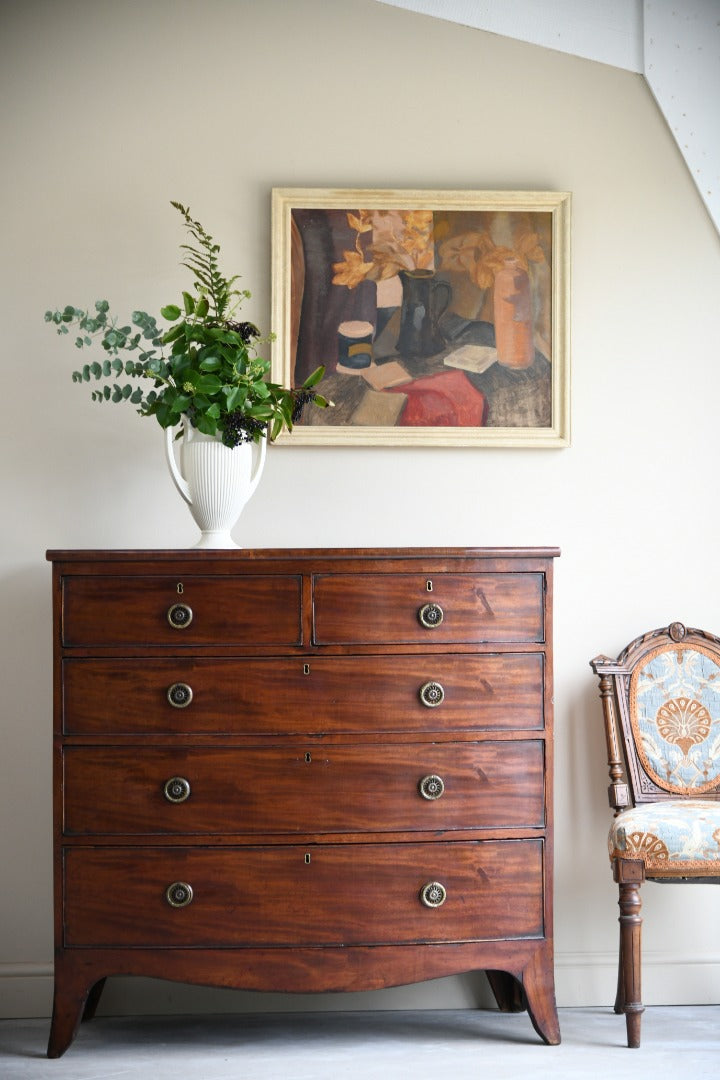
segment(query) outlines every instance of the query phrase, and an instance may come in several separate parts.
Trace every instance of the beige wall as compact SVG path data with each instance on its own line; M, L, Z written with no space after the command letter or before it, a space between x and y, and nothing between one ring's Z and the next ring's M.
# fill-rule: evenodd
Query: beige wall
M176 255L181 232L170 198L186 201L223 245L224 265L241 271L253 295L245 313L267 329L270 317L270 191L273 186L551 189L573 191L572 322L573 446L561 451L276 448L239 530L246 545L561 545L556 592L557 811L556 922L558 999L562 1005L610 1003L614 992L615 896L603 848L609 818L600 716L588 659L600 651L614 654L638 632L675 620L720 631L717 572L716 404L720 398L720 340L717 291L720 243L643 77L363 0L204 0L17 0L0 12L3 390L2 749L0 756L0 1014L48 1012L51 964L49 575L45 547L183 546L194 541L194 525L166 475L159 428L120 408L94 406L68 377L77 354L42 323L45 307L108 298L121 312L168 303L187 282ZM646 998L648 1002L717 1001L720 992L719 889L646 887ZM274 1000L119 983L107 999L113 1009L268 1007ZM458 977L435 986L353 997L353 1007L473 1004L482 982Z

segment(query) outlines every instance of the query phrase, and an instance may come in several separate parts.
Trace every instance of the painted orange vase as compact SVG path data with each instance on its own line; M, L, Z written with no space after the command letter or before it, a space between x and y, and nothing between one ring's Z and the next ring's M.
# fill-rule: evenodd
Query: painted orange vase
M506 367L514 369L525 369L532 365L534 358L534 349L530 284L528 273L521 265L517 258L508 258L496 275L494 289L494 321L498 362Z

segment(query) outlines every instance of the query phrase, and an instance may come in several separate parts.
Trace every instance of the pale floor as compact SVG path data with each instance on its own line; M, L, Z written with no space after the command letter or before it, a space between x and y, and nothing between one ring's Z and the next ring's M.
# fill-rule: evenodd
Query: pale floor
M273 1080L448 1080L531 1077L535 1080L591 1077L595 1080L666 1080L720 1078L720 1006L648 1008L643 1017L643 1047L630 1051L624 1044L624 1020L606 1008L561 1009L560 1020L563 1042L556 1048L540 1043L526 1015L470 1010L348 1013L99 1018L83 1026L73 1045L61 1059L49 1061L44 1056L49 1024L43 1020L0 1020L0 1079L5 1080Z

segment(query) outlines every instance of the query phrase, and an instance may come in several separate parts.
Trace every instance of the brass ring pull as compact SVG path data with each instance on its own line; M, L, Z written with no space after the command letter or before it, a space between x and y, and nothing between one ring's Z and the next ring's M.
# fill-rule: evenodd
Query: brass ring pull
M170 625L174 628L180 630L187 628L191 624L193 617L193 613L189 605L182 603L176 603L169 608L167 614L167 618Z
M434 774L430 774L421 779L418 786L421 796L427 800L433 801L441 798L445 790L444 782L440 776Z
M436 628L443 622L444 614L442 607L436 603L427 603L420 608L418 612L418 617L420 622L425 628L432 629Z
M191 702L193 698L193 692L191 687L186 683L178 682L171 685L167 691L167 699L170 705L179 709L186 708Z
M170 802L175 804L184 802L188 799L191 793L191 787L189 781L182 777L176 776L167 780L163 789L165 798Z
M434 881L424 885L420 892L420 899L424 906L431 908L437 908L443 905L447 897L447 893L445 888L440 882Z
M444 701L445 693L443 686L439 682L431 681L421 687L419 693L422 704L429 708L438 707Z
M174 908L182 908L187 906L193 901L193 890L190 884L178 881L170 884L166 890L165 897L168 904Z

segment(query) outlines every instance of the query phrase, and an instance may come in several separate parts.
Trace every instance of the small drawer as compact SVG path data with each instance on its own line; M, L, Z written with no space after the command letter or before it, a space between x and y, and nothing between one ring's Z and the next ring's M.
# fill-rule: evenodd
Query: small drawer
M279 734L455 731L542 729L544 721L543 658L541 653L429 654L414 655L201 659L188 657L144 659L67 658L62 665L63 731L68 734L139 734L174 733Z
M397 644L412 643L435 644L497 642L542 642L544 637L543 575L538 573L516 574L441 574L431 576L404 574L335 574L315 576L313 583L314 644Z
M65 946L149 947L336 946L454 942L539 937L543 934L543 852L541 840L504 841L254 847L216 850L197 848L74 848L64 851Z
M543 741L388 744L384 745L190 749L172 748L69 747L64 749L64 830L66 835L225 835L442 831L496 827L542 827L544 823Z
M139 645L146 646L188 646L254 644L294 645L301 643L301 580L299 576L250 575L246 576L187 576L180 578L165 576L71 576L63 578L62 597L62 644L67 647Z

